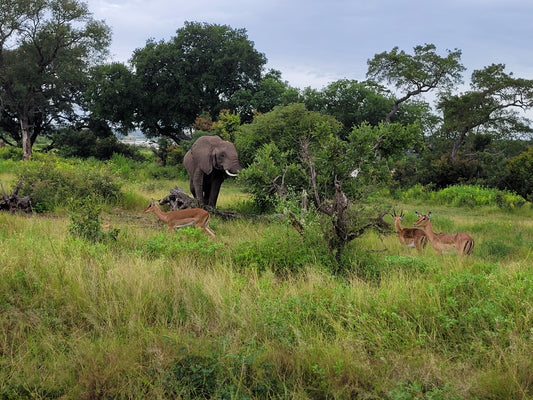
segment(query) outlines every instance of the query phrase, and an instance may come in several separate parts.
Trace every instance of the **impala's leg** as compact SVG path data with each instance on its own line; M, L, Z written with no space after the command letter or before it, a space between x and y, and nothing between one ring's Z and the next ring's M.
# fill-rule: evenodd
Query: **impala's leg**
M217 241L216 235L212 229L209 226L210 215L208 214L207 213L206 217L196 223L196 227L201 228L203 233L205 234L209 234L215 242L216 241Z
M216 243L217 239L216 235L213 230L209 228L210 227L206 225L204 229L206 233L207 232Z

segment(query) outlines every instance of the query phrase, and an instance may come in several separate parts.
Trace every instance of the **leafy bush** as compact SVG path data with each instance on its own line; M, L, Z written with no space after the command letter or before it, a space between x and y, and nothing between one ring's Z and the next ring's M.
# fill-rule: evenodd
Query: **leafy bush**
M67 161L54 157L43 157L41 161L36 160L23 163L20 169L19 179L23 180L24 184L21 190L21 195L30 195L34 209L38 212L45 212L50 211L59 206L66 205L71 198L81 199L91 195L101 201L116 203L120 197L121 182L113 175L105 165L74 160Z
M69 232L72 236L82 238L92 242L101 242L109 239L116 240L119 231L115 229L105 232L103 230L102 221L100 215L102 210L102 206L94 196L89 196L80 200L74 200L70 203L70 207L69 215L71 222L69 226Z
M525 199L519 195L506 191L481 187L477 185L461 185L451 186L441 190L436 191L432 191L422 185L418 184L403 192L401 196L403 201L423 200L432 202L434 204L461 207L496 206L505 209L513 209L522 207L527 203Z
M423 399L432 400L458 400L462 399L462 396L458 395L453 387L449 385L445 385L441 388L429 387L420 383L415 381L416 382L408 383L402 382L398 383L397 387L388 393L387 399L392 400L425 400Z
M522 206L527 202L521 196L508 192L485 188L478 186L458 185L460 186L452 186L433 193L431 197L436 203L445 205L473 207L480 206L496 206L503 208L511 209Z
M140 160L142 157L137 147L123 143L115 136L109 128L103 128L99 126L92 126L91 129L77 130L68 128L60 131L53 135L55 146L59 150L59 154L65 157L75 157L88 158L93 157L102 160L106 160L110 158L115 154L121 154L134 159Z
M22 159L22 155L23 153L21 148L14 147L10 146L6 146L4 147L0 147L0 159L5 160L20 160Z
M533 146L529 146L527 152L523 152L519 156L509 159L506 167L507 171L507 181L510 187L519 194L530 201L533 201L533 180L530 178L533 170Z
M175 361L166 379L166 393L172 396L184 396L187 398L210 398L217 393L219 382L218 376L220 373L220 366L216 357L209 357L191 354Z

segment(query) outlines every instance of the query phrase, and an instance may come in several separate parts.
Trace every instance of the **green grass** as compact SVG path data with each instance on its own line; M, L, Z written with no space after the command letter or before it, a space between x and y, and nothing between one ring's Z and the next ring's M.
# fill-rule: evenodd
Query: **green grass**
M431 211L435 231L467 231L477 240L473 256L463 259L453 255L437 256L429 244L422 256L401 246L394 234L383 236L370 232L348 246L354 268L344 276L333 275L318 238L302 239L291 227L279 221L225 220L214 217L211 224L221 242L216 244L192 229L171 233L152 215L141 214L148 199L164 197L173 186L188 187L184 181L125 182L124 207L104 212L103 221L119 231L116 241L89 242L69 235L69 216L61 212L33 216L0 214L0 399L182 398L393 399L533 399L533 273L533 215L530 208L508 212L494 207L464 208L400 204L406 212L404 227L411 226L417 212ZM220 196L221 206L229 208L249 200L233 182L225 182Z

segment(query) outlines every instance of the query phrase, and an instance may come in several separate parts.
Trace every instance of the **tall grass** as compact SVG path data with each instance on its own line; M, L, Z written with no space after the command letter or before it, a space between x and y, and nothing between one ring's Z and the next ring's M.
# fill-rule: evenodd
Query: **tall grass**
M209 398L470 399L533 398L533 266L531 250L533 226L531 211L509 212L492 208L465 209L440 206L431 210L435 231L467 231L477 240L473 256L464 259L453 255L437 256L429 245L421 256L401 246L394 234L382 236L370 232L350 245L353 269L340 277L331 272L326 253L319 248L319 237L303 238L281 221L227 220L213 218L211 225L222 243L214 243L192 228L169 234L155 218L132 208L102 214L103 220L119 230L116 241L91 242L69 234L69 216L53 214L42 216L0 215L0 399L60 398L65 399L123 398L182 399ZM156 185L147 191L145 181L136 186L129 182L125 188L134 197L131 207L165 189ZM222 189L222 200L226 205L243 201L243 197ZM413 224L415 207L402 204L408 213L403 226Z

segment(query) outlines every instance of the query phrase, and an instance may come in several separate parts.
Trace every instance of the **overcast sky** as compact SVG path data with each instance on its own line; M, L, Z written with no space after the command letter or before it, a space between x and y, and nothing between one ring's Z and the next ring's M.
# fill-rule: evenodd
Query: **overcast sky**
M111 61L127 62L136 48L143 48L148 38L168 41L186 21L228 25L233 29L244 28L256 49L268 58L267 68L281 71L283 80L288 81L291 86L302 89L308 86L319 89L336 80L347 78L361 81L366 78L367 63L375 54L391 50L396 46L412 55L413 46L429 43L436 45L438 54L445 56L447 50L461 49L462 62L467 69L464 74L465 82L469 82L472 71L496 63L506 64L506 72L513 72L515 77L533 79L533 1L527 0L269 0L88 0L89 9L96 19L105 21L112 30Z

